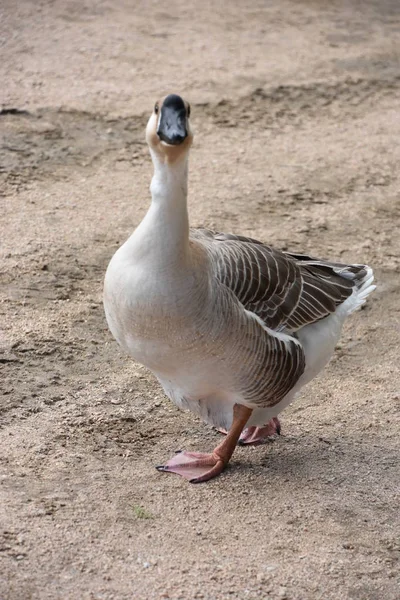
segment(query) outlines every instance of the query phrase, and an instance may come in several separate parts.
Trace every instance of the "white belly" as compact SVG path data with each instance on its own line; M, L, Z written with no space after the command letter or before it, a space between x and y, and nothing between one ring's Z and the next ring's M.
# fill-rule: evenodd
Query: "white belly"
M324 368L331 358L340 335L345 315L343 311L338 314L333 314L318 322L307 326L298 332L298 337L304 349L306 361L306 369L296 385L282 400L279 404L261 409L254 409L247 426L263 426L271 419L280 413L293 402L303 386L309 382ZM190 388L160 378L160 382L169 398L181 408L190 410L200 415L206 422L215 427L228 430L232 425L233 407L236 402L245 403L243 399L222 390L216 391L207 397L206 393L202 396L190 393ZM204 374L208 382L210 372Z
M198 414L207 422L215 426L227 429L231 426L234 403L246 404L246 400L238 395L233 384L235 374L230 371L232 367L228 360L223 360L201 331L196 331L194 322L202 323L203 319L198 310L195 320L190 312L193 302L188 290L192 292L196 281L192 273L179 273L180 281L163 280L162 286L156 277L149 282L147 269L132 269L131 265L125 264L124 254L119 252L114 257L106 274L104 303L107 320L111 331L118 342L134 359L155 373L167 394L179 407L188 409ZM289 405L302 387L317 375L330 359L334 351L347 310L348 299L337 312L316 323L305 327L298 332L298 339L304 349L306 368L295 387L276 406L254 410L248 425L263 425ZM157 306L149 305L155 299L159 302ZM201 300L197 306L204 306Z

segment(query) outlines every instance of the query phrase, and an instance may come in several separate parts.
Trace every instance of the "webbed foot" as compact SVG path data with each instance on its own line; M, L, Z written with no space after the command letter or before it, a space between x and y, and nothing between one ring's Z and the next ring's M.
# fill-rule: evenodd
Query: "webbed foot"
M280 435L281 430L281 426L279 421L277 417L273 417L265 426L261 427L249 427L244 429L238 441L239 445L259 445L267 442L269 438L276 435Z
M235 403L233 411L233 421L230 429L222 443L217 446L211 454L207 454L195 452L178 452L164 465L156 467L159 471L175 473L180 475L192 483L198 483L207 481L219 475L224 469L228 463L234 451L239 438L252 412L252 409Z
M229 459L225 460L215 452L210 454L195 452L178 452L164 465L156 467L159 471L174 473L180 475L192 483L198 483L207 481L219 475L224 469Z

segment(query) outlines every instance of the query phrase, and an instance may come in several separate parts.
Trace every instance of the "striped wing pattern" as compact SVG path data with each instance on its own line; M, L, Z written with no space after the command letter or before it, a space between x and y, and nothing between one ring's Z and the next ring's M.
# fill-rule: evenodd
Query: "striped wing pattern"
M305 359L302 347L296 340L286 341L269 335L265 332L260 332L260 328L254 319L249 324L248 335L252 344L242 350L241 354L247 364L246 375L240 386L245 393L246 399L256 405L263 406L272 406L280 402L294 386L305 368Z
M218 280L234 292L236 296L246 309L255 313L272 329L294 332L329 315L350 296L355 285L367 274L364 265L349 265L324 261L305 255L282 252L251 238L229 234L217 233L203 229L193 231L193 237L203 241L207 247L212 258L214 273Z
M337 306L350 296L354 287L367 274L364 265L347 265L322 261L308 256L281 252L251 238L202 229L191 231L191 237L204 245L210 257L214 276L227 288L225 299L228 303L232 292L246 310L250 311L262 320L269 329L293 334L304 326L316 322L334 312ZM242 355L247 375L242 387L248 400L261 406L271 406L278 403L294 386L306 367L302 346L295 340L288 342L265 331L263 337L255 319L242 338Z
M347 265L338 263L323 261L305 255L287 254L299 265L303 282L303 289L297 306L288 319L286 326L289 331L295 331L307 325L315 322L329 315L352 294L354 287L361 283L367 272L364 265Z
M305 368L305 362L303 349L300 343L295 339L286 335L278 334L271 334L270 330L260 326L260 319L252 318L249 313L245 312L232 291L224 286L214 285L214 304L209 318L219 324L220 330L214 333L214 351L218 356L220 349L222 354L229 347L229 364L233 369L232 373L235 384L234 389L243 394L247 401L260 406L271 406L280 402L295 384ZM231 327L226 326L226 315Z

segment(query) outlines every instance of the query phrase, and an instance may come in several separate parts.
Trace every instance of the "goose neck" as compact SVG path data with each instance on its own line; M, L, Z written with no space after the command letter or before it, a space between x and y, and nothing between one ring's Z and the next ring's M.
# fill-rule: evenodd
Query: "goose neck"
M186 157L177 163L172 163L162 162L153 157L154 169L154 173L150 187L153 204L160 204L165 207L172 205L175 207L181 206L183 210L187 205L188 175L188 161Z
M151 205L140 229L143 229L144 235L152 241L152 255L157 255L159 264L187 263L190 254L189 249L189 221L187 205L188 162L186 157L177 163L172 164L162 163L153 156L154 172L150 188L152 199Z

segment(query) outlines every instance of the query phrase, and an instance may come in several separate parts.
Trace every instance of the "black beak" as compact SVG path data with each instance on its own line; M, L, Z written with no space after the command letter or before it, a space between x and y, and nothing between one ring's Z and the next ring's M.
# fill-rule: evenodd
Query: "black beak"
M188 135L187 128L187 113L185 105L181 97L177 95L171 94L166 97L162 105L157 134L161 140L171 145L179 145L185 140Z

